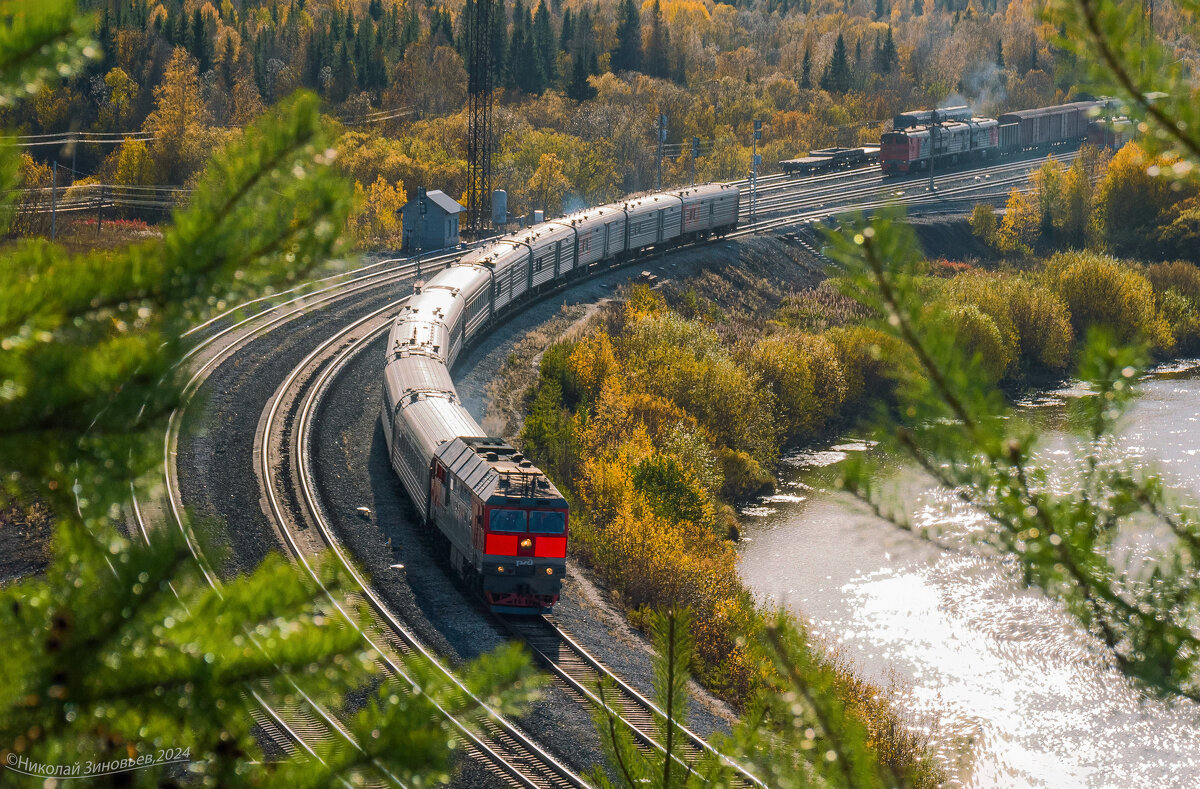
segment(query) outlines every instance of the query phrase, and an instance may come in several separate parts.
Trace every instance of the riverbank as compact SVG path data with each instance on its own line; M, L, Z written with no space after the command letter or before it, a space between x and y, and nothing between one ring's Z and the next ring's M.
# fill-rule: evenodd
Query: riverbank
M746 503L740 509L744 539L739 545L741 578L758 598L804 615L820 635L838 647L867 679L898 678L896 703L920 717L938 717L930 746L952 776L951 786L1064 789L1155 789L1192 786L1200 768L1200 708L1184 702L1171 704L1146 698L1110 665L1098 643L1055 603L1025 587L1014 567L977 549L966 537L979 524L953 496L934 489L900 457L878 458L879 449L850 432L784 455L778 494ZM1200 495L1200 362L1159 364L1146 378L1120 438L1118 458L1146 469L1153 464L1192 498ZM896 488L919 526L936 528L945 539L957 538L955 551L940 551L868 513L837 488L843 460L870 455L883 460L890 473L874 481L881 488ZM1029 421L1043 438L1037 461L1061 464L1070 437L1070 407L1086 390L1067 383L1020 399L1015 418Z
M772 488L783 447L806 443L850 423L872 408L897 402L897 391L917 381L905 347L870 326L870 311L840 294L840 282L815 279L791 292L752 269L703 269L692 279L645 283L596 310L575 338L549 346L538 360L538 381L529 396L521 444L573 499L573 552L603 579L635 625L644 626L647 611L686 605L695 614L696 672L705 686L742 707L773 682L753 644L767 630L766 615L740 581L730 538L739 532L730 503ZM1119 327L1119 339L1147 338L1156 354L1169 355L1193 335L1200 295L1200 276L1165 266L1143 267L1084 252L1069 252L1026 269L990 271L969 263L936 260L915 283L939 332L974 354L979 371L991 384L1012 387L1065 374L1073 360L1077 340L1096 324ZM858 708L879 747L885 732L898 730L893 707ZM922 742L918 736L890 746L892 755L921 764ZM853 700L852 686L861 681L847 665L828 659L845 671L841 696Z

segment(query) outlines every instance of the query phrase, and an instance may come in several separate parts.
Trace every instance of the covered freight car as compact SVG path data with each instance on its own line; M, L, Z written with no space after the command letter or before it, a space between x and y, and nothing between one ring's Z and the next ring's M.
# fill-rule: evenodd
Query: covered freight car
M1089 122L1094 114L1103 108L1103 102L1089 101L1072 103L1059 106L1021 110L1003 114L998 120L1001 125L1015 124L1017 128L1016 148L1028 149L1082 142L1087 136Z

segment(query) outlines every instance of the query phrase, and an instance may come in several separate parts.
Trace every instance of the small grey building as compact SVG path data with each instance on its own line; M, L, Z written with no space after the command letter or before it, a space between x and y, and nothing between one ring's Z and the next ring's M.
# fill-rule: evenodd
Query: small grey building
M453 247L459 244L459 214L465 209L459 203L440 190L427 191L423 188L418 188L416 197L408 202L402 209L403 243L404 250L413 253Z

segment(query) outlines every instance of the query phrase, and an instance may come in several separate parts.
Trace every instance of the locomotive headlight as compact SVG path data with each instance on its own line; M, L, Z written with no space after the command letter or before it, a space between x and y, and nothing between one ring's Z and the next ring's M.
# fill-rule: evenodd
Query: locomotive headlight
M524 538L520 540L519 544L519 548L527 550L532 548L533 543L531 538Z
M553 571L554 572L552 567L546 567L545 571L547 575L553 575Z
M502 565L498 565L497 568L497 572L500 573L504 573L506 568Z

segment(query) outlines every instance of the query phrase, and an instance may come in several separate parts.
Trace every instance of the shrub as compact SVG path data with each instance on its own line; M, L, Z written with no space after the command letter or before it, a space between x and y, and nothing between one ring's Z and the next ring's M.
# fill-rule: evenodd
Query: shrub
M1084 336L1092 326L1103 326L1112 331L1117 342L1124 343L1143 340L1160 350L1170 349L1174 342L1168 325L1156 308L1153 290L1148 280L1140 274L1110 257L1091 252L1058 253L1048 261L1045 277L1048 284L1066 303L1071 317L1071 323L1076 336Z
M847 412L859 412L874 401L893 402L899 377L914 369L911 349L879 330L863 326L830 329L825 335L835 348L846 384L846 393L843 406Z
M775 481L771 474L756 460L745 452L721 447L716 453L721 464L723 476L722 496L731 501L769 492L774 489Z
M1169 325L1176 342L1176 350L1181 353L1193 354L1200 350L1200 311L1194 302L1173 287L1158 294L1158 301L1160 312Z
M1145 271L1145 276L1150 282L1156 294L1160 295L1169 290L1174 290L1189 300L1195 305L1200 306L1200 267L1183 261L1177 261L1170 263L1159 263L1148 266Z
M670 400L696 418L716 443L748 452L761 462L772 462L778 451L773 396L755 374L739 364L713 331L700 323L685 320L673 313L662 312L641 316L630 322L622 339L622 355L632 386Z
M800 346L797 335L790 333L779 333L761 339L754 346L751 353L751 361L761 377L774 393L785 436L792 438L807 434L811 427L813 418L819 406L814 395L814 375L811 369L808 356Z
M1022 277L1010 280L1007 287L1011 319L1017 333L1022 359L1027 363L1039 365L1048 369L1061 370L1067 366L1074 337L1068 308L1062 299L1047 287L1028 278Z
M1007 374L1013 373L1018 363L1057 370L1066 366L1073 337L1069 311L1061 298L1042 284L1025 277L980 273L959 276L946 284L945 296L957 303L974 305L991 318L999 331L1009 359Z
M632 476L635 490L642 495L655 513L661 517L677 521L684 521L699 525L712 524L713 514L706 491L698 479L674 456L656 453L641 461L633 470Z
M974 359L983 375L993 384L1000 381L1012 360L1012 349L993 319L986 313L972 304L951 304L932 305L935 318L933 331L951 338L967 360Z
M1189 200L1182 201L1168 212L1165 222L1158 232L1157 246L1161 255L1172 257L1177 256L1200 264L1200 200L1194 197Z
M1005 368L1000 371L1002 376L1018 358L1019 336L1010 312L1010 289L1005 287L1007 279L1002 275L981 272L960 275L947 282L943 296L951 305L970 306L977 309L991 319L998 333L1000 342L1003 347L1001 357L1007 360Z
M814 434L824 429L839 415L846 396L846 383L839 356L833 344L822 335L804 334L798 337L798 345L808 357L809 367L813 374L813 389L816 406L807 425L810 432Z
M973 234L990 247L994 242L994 238L997 227L997 220L994 206L986 203L981 203L976 205L972 212L969 222Z

